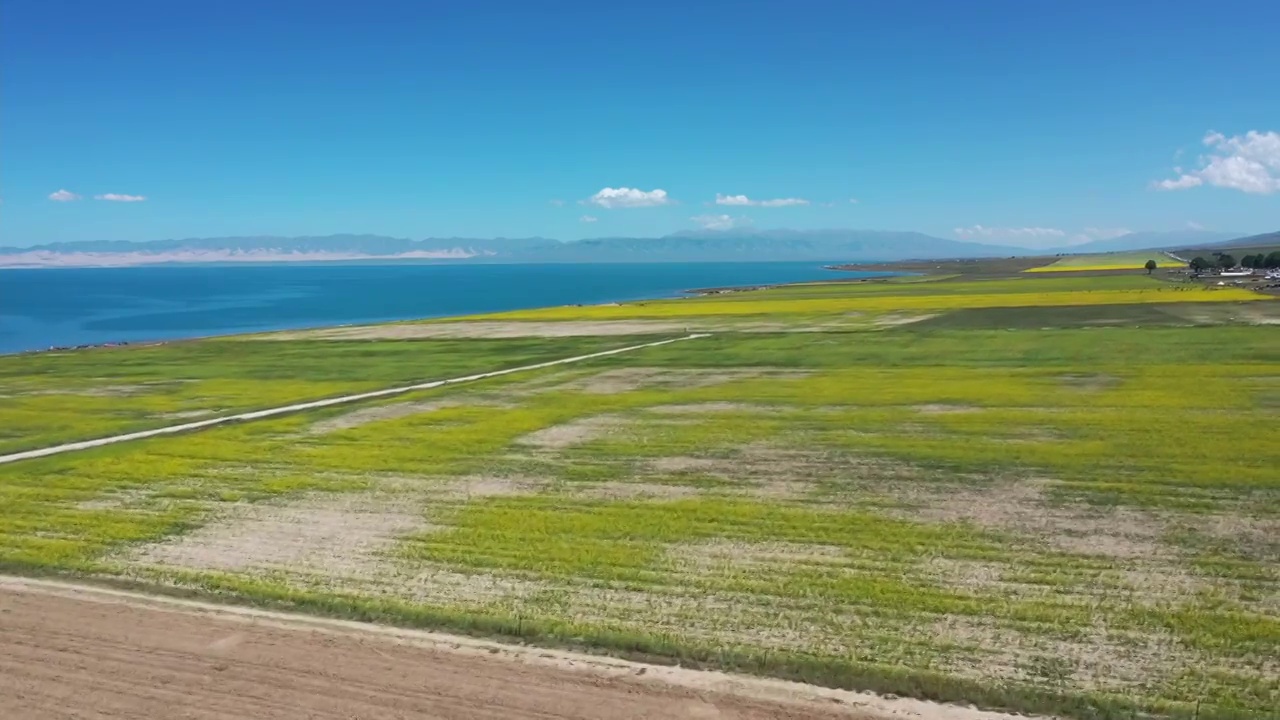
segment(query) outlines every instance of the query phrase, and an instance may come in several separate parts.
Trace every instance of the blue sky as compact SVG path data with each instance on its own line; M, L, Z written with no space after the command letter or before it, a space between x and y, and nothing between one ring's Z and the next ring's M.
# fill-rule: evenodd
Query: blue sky
M1266 1L1058 2L1028 0L571 2L226 1L222 2L5 0L0 12L0 245L232 235L364 232L413 237L658 235L700 227L915 229L945 237L1049 246L1131 230L1201 227L1250 233L1280 229L1280 2Z

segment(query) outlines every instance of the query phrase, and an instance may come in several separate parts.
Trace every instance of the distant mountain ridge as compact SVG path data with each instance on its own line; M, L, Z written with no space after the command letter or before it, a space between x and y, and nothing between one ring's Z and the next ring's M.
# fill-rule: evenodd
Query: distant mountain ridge
M174 239L148 242L118 241L89 241L47 244L28 248L0 247L0 267L72 267L123 266L171 263L202 263L372 261L497 262L530 263L780 261L862 262L1045 255L1185 247L1223 242L1235 234L1204 231L1144 232L1057 249L1038 250L947 239L916 232L844 229L816 230L763 230L687 231L656 238L610 237L564 242L547 238L429 238L417 240L366 234L293 237L261 236Z
M1240 233L1203 230L1176 230L1172 231L1155 231L1133 232L1111 238L1058 248L1044 252L1055 253L1069 253L1073 254L1119 252L1154 249L1168 249L1199 244L1210 244L1225 241L1238 237Z
M584 262L746 261L785 261L789 260L838 261L853 259L868 261L884 261L941 257L969 258L998 256L1027 251L1019 249L944 239L913 232L850 230L793 231L779 230L758 232L714 231L679 233L657 238L602 238L563 243L554 248L542 248L516 255L527 261Z
M922 233L857 230L830 230L810 231L778 230L774 231L716 231L680 233L657 238L612 237L565 242L539 237L514 239L436 238L417 240L374 235L349 234L309 237L266 236L180 239L146 242L116 241L56 243L26 248L0 247L0 267L115 266L168 263L215 262L280 262L357 260L421 260L491 262L628 262L901 260L934 257L967 258L1025 253L1023 249L936 238Z
M256 251L357 253L369 255L393 255L410 252L432 251L479 254L558 244L558 241L541 238L513 239L500 238L484 240L461 238L414 240L368 234L337 234L325 236L287 237L279 236L247 236L175 239L143 242L127 241L89 241L54 243L26 248L0 247L0 255L24 252L80 253L117 253L138 252L161 253L180 251L229 251L252 252Z
M1225 249L1280 246L1280 231L1266 233L1242 237L1234 237L1230 239L1216 242L1204 243L1198 245L1188 243L1177 249Z

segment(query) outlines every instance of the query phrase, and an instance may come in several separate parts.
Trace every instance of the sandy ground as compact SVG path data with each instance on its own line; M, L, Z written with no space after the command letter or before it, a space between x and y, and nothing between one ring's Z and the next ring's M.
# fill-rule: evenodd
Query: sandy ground
M538 337L610 336L667 333L687 330L688 323L635 320L612 320L608 321L562 321L550 322L528 321L467 321L414 324L389 324L353 326L302 331L279 332L256 335L252 339L273 340L425 339L430 338L481 338L496 339Z
M671 668L356 623L212 605L46 581L0 577L0 718L156 718L300 720L304 718L538 719L714 719L719 720L867 718L920 718L924 720L996 720L1009 717L970 709L817 688L793 683Z

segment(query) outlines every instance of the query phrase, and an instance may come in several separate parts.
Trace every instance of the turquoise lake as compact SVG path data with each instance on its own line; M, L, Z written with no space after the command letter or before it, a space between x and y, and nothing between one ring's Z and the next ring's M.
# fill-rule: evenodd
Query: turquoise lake
M435 317L569 304L588 304L675 296L694 288L812 281L869 275L827 270L818 262L577 264L342 264L206 265L0 270L0 353L92 344L162 340L259 331Z

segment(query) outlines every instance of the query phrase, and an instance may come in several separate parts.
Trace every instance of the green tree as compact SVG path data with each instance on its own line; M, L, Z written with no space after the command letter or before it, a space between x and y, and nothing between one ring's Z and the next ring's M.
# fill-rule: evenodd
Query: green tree
M1219 267L1223 269L1229 269L1236 266L1236 260L1231 254L1224 253L1218 257L1218 261Z
M1274 251L1267 255L1264 261L1264 267L1269 268L1280 268L1280 251Z
M1211 262L1200 256L1198 256L1189 262L1189 268L1195 272L1201 272L1211 267Z
M1157 268L1157 264L1155 260L1149 259L1145 263L1144 267L1147 271L1149 275Z

